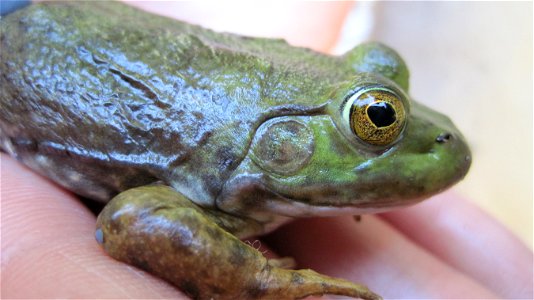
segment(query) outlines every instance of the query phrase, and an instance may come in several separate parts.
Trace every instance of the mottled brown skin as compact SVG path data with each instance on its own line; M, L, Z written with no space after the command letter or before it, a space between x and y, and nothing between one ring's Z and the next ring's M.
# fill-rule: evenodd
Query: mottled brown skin
M238 239L264 233L289 218L319 215L356 214L386 210L415 203L449 187L465 176L470 164L469 150L461 134L447 117L415 102L408 95L408 71L404 62L392 49L377 43L362 44L338 58L291 46L281 40L259 39L218 33L195 26L148 14L117 3L105 2L60 3L36 4L0 20L0 144L2 149L36 171L77 194L108 203L98 218L96 238L111 256L144 269L169 281L194 299L290 299L327 293L372 299L379 297L363 286L321 275L309 270L288 270L286 260L266 260L262 254ZM351 97L364 90L379 93L385 89L397 98L395 132L387 129L372 144L352 128L363 124L342 115L352 107Z

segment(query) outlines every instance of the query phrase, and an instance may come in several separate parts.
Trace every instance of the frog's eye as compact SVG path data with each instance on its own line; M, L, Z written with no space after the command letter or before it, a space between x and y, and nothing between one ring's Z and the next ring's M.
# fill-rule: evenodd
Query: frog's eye
M348 124L352 132L361 140L369 144L382 146L390 144L397 140L405 125L406 114L404 105L400 98L394 91L381 87L375 87L360 90L350 97L345 103L343 109L343 118Z

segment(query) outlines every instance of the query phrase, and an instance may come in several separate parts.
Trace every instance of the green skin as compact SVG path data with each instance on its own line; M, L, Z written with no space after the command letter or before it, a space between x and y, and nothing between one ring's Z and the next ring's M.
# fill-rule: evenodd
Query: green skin
M462 136L447 117L411 100L407 94L409 77L406 65L394 51L378 43L362 44L340 57L323 55L307 49L291 47L285 41L244 37L219 33L136 10L117 3L91 2L34 5L0 20L2 48L0 52L0 141L3 149L33 169L80 195L108 203L98 218L96 238L111 256L140 267L169 281L195 299L297 298L328 293L371 299L379 298L363 286L304 270L289 270L287 260L267 260L256 250L238 239L264 233L288 219L300 216L354 214L382 211L412 204L446 189L465 176L470 164L470 152ZM385 87L399 94L406 111L406 126L397 140L385 146L369 145L354 134L341 112L346 100L357 91L368 86Z

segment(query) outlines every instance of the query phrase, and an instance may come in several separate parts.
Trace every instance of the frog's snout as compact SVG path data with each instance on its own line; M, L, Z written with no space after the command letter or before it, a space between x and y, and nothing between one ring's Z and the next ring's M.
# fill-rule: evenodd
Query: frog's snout
M445 144L451 142L456 138L452 133L448 132L442 132L435 138L435 142L439 144ZM465 154L464 159L465 164L467 169L469 168L471 161L471 156L468 150L467 149L467 154Z
M439 133L435 138L435 146L432 152L437 151L437 147L447 151L441 153L443 158L448 161L451 166L455 166L454 171L450 178L451 184L459 180L465 176L470 168L472 157L469 148L461 134L457 132L445 130Z

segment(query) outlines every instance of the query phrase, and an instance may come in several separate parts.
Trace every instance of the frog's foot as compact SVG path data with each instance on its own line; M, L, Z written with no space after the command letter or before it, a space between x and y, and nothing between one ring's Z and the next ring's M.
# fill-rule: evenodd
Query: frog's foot
M107 252L114 258L137 266L170 282L195 299L292 299L301 298L311 295L334 294L370 299L381 298L364 287L344 280L332 278L309 270L290 270L279 268L280 263L275 260L270 263L260 252L246 244L230 233L243 234L242 228L252 228L257 233L262 229L259 224L251 220L242 219L216 211L205 210L194 204L181 194L168 187L155 185L137 188L123 192L113 199L104 209L98 218L96 237Z

